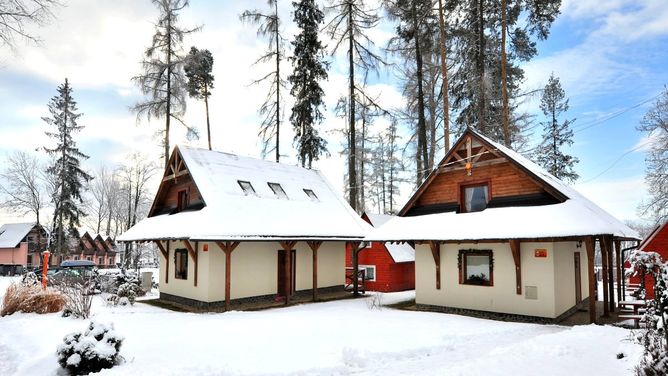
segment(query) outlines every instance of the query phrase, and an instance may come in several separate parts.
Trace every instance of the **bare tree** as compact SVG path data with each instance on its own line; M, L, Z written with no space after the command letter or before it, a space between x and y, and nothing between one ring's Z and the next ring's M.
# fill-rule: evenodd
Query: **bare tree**
M14 49L18 40L25 40L31 42L39 42L39 38L33 34L28 29L28 25L35 25L42 26L52 19L53 15L52 10L55 6L59 6L60 2L56 0L0 0L0 46L6 46Z
M36 223L40 225L40 214L47 204L49 195L46 190L44 176L39 172L45 169L41 166L36 157L22 151L18 151L8 157L5 165L5 169L0 175L4 182L0 182L0 192L4 197L0 205L10 211L22 215L26 215L30 214L34 215Z
M641 121L638 130L646 132L651 140L651 145L646 157L646 173L645 180L648 186L649 195L649 199L641 204L640 209L643 215L649 215L658 223L662 223L668 219L668 85L654 104L647 112Z

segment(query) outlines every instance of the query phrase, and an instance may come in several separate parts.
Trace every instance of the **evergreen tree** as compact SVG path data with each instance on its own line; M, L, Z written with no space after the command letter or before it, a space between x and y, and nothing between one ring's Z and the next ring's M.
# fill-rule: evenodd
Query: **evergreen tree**
M203 99L205 103L207 129L208 143L209 150L212 150L208 99L214 86L214 77L212 71L214 59L210 51L206 49L199 51L196 47L192 47L187 57L184 68L185 74L188 80L187 85L188 94L193 98L199 99Z
M565 154L562 148L573 144L573 132L570 126L573 123L574 119L564 121L560 123L559 116L569 110L568 100L562 88L559 79L552 74L549 79L548 83L543 90L540 107L547 119L543 124L543 139L537 150L536 159L539 165L543 166L550 174L562 180L573 182L579 177L573 168L575 164L579 162L578 158Z
M645 180L648 186L648 191L650 196L649 200L643 203L640 208L642 213L650 216L660 224L668 220L668 87L666 87L652 107L646 113L638 126L638 130L645 132L652 141L650 144L650 148L646 156L646 171Z
M335 12L334 16L327 25L328 33L334 42L333 55L342 46L347 49L348 63L348 89L347 108L346 112L348 121L347 139L348 187L347 194L350 204L355 210L360 211L359 202L359 188L356 184L357 180L357 160L356 120L358 113L356 106L360 95L365 96L363 86L358 85L356 81L356 72L366 78L367 71L375 70L383 61L379 55L374 52L374 44L368 36L369 31L377 26L380 20L376 10L369 8L364 0L348 0L336 1L332 0L328 10Z
M273 150L275 154L275 161L280 162L280 137L281 107L282 101L280 93L285 86L285 82L281 79L280 64L285 55L283 48L284 39L280 32L280 19L278 13L278 0L267 0L267 4L270 10L269 12L263 12L259 10L245 10L240 17L242 21L258 25L257 35L268 39L268 49L254 64L265 63L273 60L275 64L275 69L252 83L257 84L267 81L271 83L265 101L259 109L259 114L264 117L259 134L262 139L262 151L263 157ZM275 137L275 146L271 148L270 143L272 137Z
M136 104L132 109L137 115L138 119L145 115L148 120L165 117L165 128L163 132L163 141L165 165L167 165L170 151L170 144L169 140L171 119L175 119L187 128L189 138L197 137L197 132L195 128L187 126L181 118L186 112L186 82L183 67L185 59L182 49L182 44L184 36L200 29L184 29L178 26L178 13L189 5L189 0L153 0L154 4L159 8L160 14L152 40L152 44L145 52L145 58L142 62L143 74L133 77L133 81L138 85L142 93L150 97L146 100Z
M61 255L67 253L69 246L69 237L80 238L77 229L80 225L80 217L86 215L80 206L84 203L82 196L82 186L93 178L80 167L80 160L89 158L79 150L73 138L73 134L84 128L76 123L81 116L72 95L72 90L66 78L64 83L57 88L58 94L52 98L48 105L50 116L42 119L56 131L46 131L47 136L55 140L56 144L53 148L43 148L53 159L53 164L47 168L47 172L55 184L52 198L54 207L52 235L49 247L56 253Z
M323 23L324 14L316 5L314 0L302 0L293 4L294 10L294 20L300 30L292 43L294 50L294 56L290 58L294 68L293 74L288 77L288 81L292 84L291 95L295 98L295 102L290 119L295 130L295 139L301 164L310 168L313 160L318 160L320 155L326 151L326 141L319 135L315 126L321 123L323 117L320 109L323 105L324 93L319 83L320 80L327 79L327 65L324 60L324 47L318 37L319 25Z

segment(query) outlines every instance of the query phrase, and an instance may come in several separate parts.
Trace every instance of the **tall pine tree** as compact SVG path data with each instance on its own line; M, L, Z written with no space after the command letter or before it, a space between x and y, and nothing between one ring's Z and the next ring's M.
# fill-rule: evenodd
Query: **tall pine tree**
M570 127L575 119L560 121L558 117L568 111L569 107L568 101L562 88L559 79L552 74L548 82L543 91L540 107L547 120L543 122L543 139L536 152L536 161L542 166L551 174L559 179L574 182L579 176L574 170L574 165L579 162L577 158L567 154L562 150L564 146L569 146L573 144L573 131Z
M192 47L186 59L184 69L187 79L187 89L190 97L204 100L205 104L208 144L209 150L212 150L211 141L211 136L208 99L214 86L214 77L211 72L213 67L214 60L211 52L207 49L199 50L195 47Z
M50 246L51 250L61 255L68 253L69 237L78 238L79 234L77 229L80 225L80 217L86 215L81 208L83 204L82 191L84 184L93 178L80 167L80 160L89 158L77 148L73 135L84 128L76 123L82 114L78 112L76 103L72 96L72 89L66 78L64 83L57 88L58 94L51 99L48 105L50 116L42 119L55 130L47 131L46 135L55 141L56 145L52 148L45 147L44 149L53 159L53 164L46 170L54 183L52 200L54 205L53 224Z
M291 93L295 100L290 119L295 131L295 141L302 166L311 168L313 160L318 160L320 155L326 152L326 142L318 133L316 125L320 124L323 118L320 108L323 104L324 93L319 83L320 80L327 79L327 65L324 59L324 47L318 37L319 25L323 23L324 15L313 0L302 0L293 3L294 11L294 20L300 31L292 43L294 50L294 56L290 58L294 68L293 74L288 77L288 81L292 84Z
M154 4L159 8L160 14L152 40L152 44L145 52L145 58L142 62L143 73L132 78L139 87L143 94L148 95L147 99L136 104L132 109L137 115L138 119L145 115L149 121L153 118L165 118L165 128L163 132L164 160L167 166L170 150L170 128L172 119L176 120L186 127L189 137L198 137L196 129L186 125L181 118L184 114L186 109L186 82L183 67L185 59L182 49L182 44L184 36L200 29L184 29L178 26L178 13L189 5L189 0L153 0Z
M262 138L262 153L264 157L273 150L275 154L275 161L280 162L280 132L282 99L281 98L281 89L285 88L285 83L281 76L280 65L285 56L284 49L284 38L280 31L280 20L278 12L278 0L267 0L268 12L264 12L256 9L244 11L240 16L241 20L258 26L257 32L258 36L267 38L268 44L266 52L255 63L275 62L275 69L252 83L257 84L267 81L271 82L265 100L259 110L259 114L264 117L259 133ZM273 148L270 143L273 136L276 139Z

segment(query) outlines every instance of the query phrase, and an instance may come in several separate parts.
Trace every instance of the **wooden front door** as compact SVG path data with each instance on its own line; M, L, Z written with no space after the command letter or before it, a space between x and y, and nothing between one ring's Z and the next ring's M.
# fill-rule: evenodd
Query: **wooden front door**
M286 292L289 292L291 296L295 291L296 280L295 270L296 264L295 250L291 250L288 258L285 250L279 250L278 253L277 294L279 296L286 296Z
M582 301L581 288L581 270L580 253L575 251L574 256L574 261L575 283L575 288L576 304L580 303Z

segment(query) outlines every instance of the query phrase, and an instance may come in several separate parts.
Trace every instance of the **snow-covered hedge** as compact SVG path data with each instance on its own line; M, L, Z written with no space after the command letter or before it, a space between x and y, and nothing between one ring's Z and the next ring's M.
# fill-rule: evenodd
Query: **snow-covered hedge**
M61 367L65 368L72 374L80 375L99 371L106 368L111 368L121 362L122 358L119 354L122 343L124 338L116 333L113 328L113 324L105 325L97 322L91 321L85 332L81 333L71 333L65 336L62 344L59 345L57 351L58 361Z

